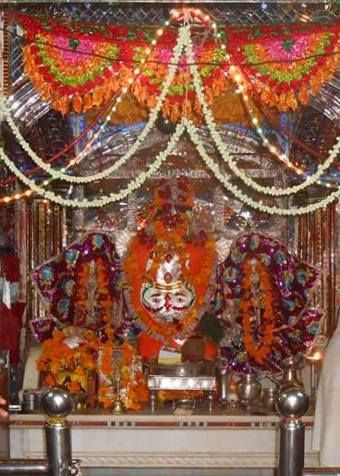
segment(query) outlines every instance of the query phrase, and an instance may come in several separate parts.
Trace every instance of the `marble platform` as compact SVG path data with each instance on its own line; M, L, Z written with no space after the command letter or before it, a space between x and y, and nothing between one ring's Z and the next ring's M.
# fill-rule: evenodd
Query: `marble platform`
M271 470L277 466L278 446L278 429L279 417L274 415L218 414L197 414L185 415L140 413L119 415L103 414L73 414L68 419L72 427L73 457L81 459L84 468L164 468L185 468L189 469L200 468L230 469L253 468L260 470ZM43 430L44 416L39 414L12 414L10 418L10 458L44 458L44 434ZM317 467L319 463L318 453L312 451L311 436L313 416L305 416L304 421L306 426L305 447L305 466Z

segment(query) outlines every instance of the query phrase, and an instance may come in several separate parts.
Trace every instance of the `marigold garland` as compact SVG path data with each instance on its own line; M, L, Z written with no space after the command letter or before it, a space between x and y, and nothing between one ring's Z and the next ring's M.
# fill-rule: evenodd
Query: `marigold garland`
M77 392L81 390L87 390L81 386L86 383L86 374L91 371L95 370L96 366L98 345L98 340L94 332L87 330L82 331L83 341L80 345L74 348L68 346L65 340L74 327L72 326L61 331L56 330L52 338L45 341L42 345L42 352L37 361L37 366L38 370L44 372L43 384L49 386L60 384L60 372L69 372L72 376L69 386L70 392Z
M109 275L103 258L97 257L91 261L87 261L82 264L79 269L76 276L77 287L74 299L74 303L75 317L74 321L75 325L84 325L87 321L99 316L102 323L110 322L112 317L113 301L112 297L109 291ZM94 299L89 298L89 293L91 266L95 268L95 277L96 286ZM96 308L95 310L96 316L92 315L94 305Z
M113 400L117 397L114 392L115 371L119 372L124 405L126 409L139 410L143 402L148 401L148 392L145 378L141 368L138 364L139 355L136 349L126 342L120 344L115 340L113 329L107 325L102 331L100 339L92 330L81 330L81 340L77 346L72 347L67 344L66 338L74 334L79 335L79 328L71 326L61 331L55 331L53 337L42 344L42 352L37 361L37 367L39 371L44 372L43 384L50 386L64 383L59 379L66 372L70 377L68 388L71 392L77 393L81 390L86 390L86 381L88 372L96 371L98 375L103 377L100 382L97 398L99 403L105 408L111 408ZM116 351L121 355L117 364L115 356ZM105 342L101 341L104 337Z
M242 319L243 341L246 350L251 357L259 364L264 364L267 357L272 351L272 346L274 339L274 324L275 320L274 297L274 291L271 278L264 265L256 259L255 266L252 263L252 259L248 259L243 263L242 270L243 274L242 285L243 290L242 297L240 304L240 310ZM261 312L262 324L262 329L252 324L252 318L257 310ZM259 277L259 289L255 297L252 288L252 276L255 272ZM262 343L259 342L259 338L254 334L262 335Z

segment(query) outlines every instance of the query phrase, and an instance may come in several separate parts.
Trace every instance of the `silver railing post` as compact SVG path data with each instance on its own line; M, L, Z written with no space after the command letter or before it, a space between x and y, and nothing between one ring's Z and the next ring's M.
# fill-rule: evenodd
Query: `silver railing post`
M277 408L281 416L280 426L279 424L280 436L279 465L279 476L302 476L304 468L304 454L305 426L300 418L307 412L309 405L309 398L301 387L291 386L282 389L279 393L277 403Z
M66 418L71 412L73 408L73 402L70 396L65 390L58 388L53 388L43 394L41 402L43 409L48 417L45 423L46 453L48 465L49 476L68 476L72 463L71 435L70 426L66 420Z
M41 402L43 409L47 415L47 418L44 426L46 443L46 460L13 460L15 459L0 460L0 474L9 474L22 476L25 474L44 474L50 476L80 476L79 462L72 460L71 437L70 427L66 420L67 415L73 410L73 403L69 394L61 388L51 388L43 394Z

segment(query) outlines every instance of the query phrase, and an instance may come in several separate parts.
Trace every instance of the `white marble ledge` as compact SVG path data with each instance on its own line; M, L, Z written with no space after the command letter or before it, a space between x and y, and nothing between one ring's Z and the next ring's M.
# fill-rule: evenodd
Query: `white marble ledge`
M119 415L107 414L99 414L73 414L67 417L72 426L91 427L106 427L110 426L135 427L184 427L188 426L201 427L233 427L238 428L250 427L261 428L276 427L281 419L278 415L259 415L237 414L220 414L216 415L202 414L189 414L185 415L167 414L151 414L131 413ZM41 414L34 413L30 414L14 414L10 415L10 426L35 427L43 424L46 417ZM310 415L302 418L307 427L312 426L315 417Z

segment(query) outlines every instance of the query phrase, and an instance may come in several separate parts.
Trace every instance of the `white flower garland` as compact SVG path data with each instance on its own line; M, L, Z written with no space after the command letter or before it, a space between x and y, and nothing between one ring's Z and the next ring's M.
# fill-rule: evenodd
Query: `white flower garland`
M297 185L285 188L270 187L262 186L242 172L237 166L234 158L230 152L226 150L222 139L215 125L213 115L206 101L203 91L200 77L194 58L191 37L189 40L186 52L197 96L202 106L205 119L210 133L215 143L217 148L223 159L234 173L238 177L248 186L263 194L275 196L294 194L315 183L322 175L325 171L337 157L340 151L340 137L337 137L337 142L330 151L329 156L323 164L318 166L318 170L314 174L310 176L303 182Z
M1 147L0 152L0 157L14 174L26 185L32 190L49 200L63 206L79 208L95 208L102 207L114 202L121 200L129 195L134 191L140 188L145 182L149 178L159 169L168 156L172 151L182 134L185 128L183 122L182 122L176 126L175 132L170 139L165 150L160 152L153 163L149 165L148 170L142 173L135 179L130 182L127 187L116 193L112 193L109 195L99 199L89 200L85 199L81 200L66 199L58 195L51 191L47 191L29 178L22 172L16 166L5 153Z
M229 176L221 172L217 164L208 155L201 140L197 129L192 122L184 118L181 123L177 125L175 132L169 141L166 149L158 154L154 162L151 164L146 172L142 172L139 177L130 182L128 186L116 194L112 193L108 196L93 200L78 200L66 199L52 192L47 191L23 174L7 156L4 151L0 149L0 156L13 173L28 186L33 190L47 199L64 206L80 208L93 208L101 207L124 198L134 191L141 187L148 178L157 171L172 151L185 129L187 130L189 135L201 157L207 166L221 183L242 202L262 212L284 216L294 216L312 212L320 208L325 207L340 196L340 189L332 193L327 197L319 202L303 207L289 209L285 209L264 205L261 200L255 201L251 198L243 193L239 188L231 183Z
M304 207L292 208L281 208L268 206L263 204L262 200L256 201L246 195L236 186L231 183L231 177L221 172L219 167L214 160L209 157L200 138L199 133L195 125L185 118L184 122L189 135L202 159L218 180L238 199L243 203L255 209L272 215L293 216L309 213L326 206L335 200L340 197L340 189L333 192L324 199L316 203L311 204Z
M188 27L181 27L176 45L173 50L173 57L171 61L171 66L160 95L159 96L155 107L150 113L148 122L136 141L127 152L110 167L103 171L93 175L87 176L75 176L69 175L57 170L53 169L50 164L45 163L32 149L30 145L24 138L12 118L10 111L2 97L0 99L0 103L3 109L6 119L16 138L21 146L35 163L37 165L55 179L63 180L72 183L80 184L89 183L106 178L127 162L136 152L147 136L150 132L154 125L160 112L178 68L179 60L181 54L184 47L187 43L189 38L189 32Z

